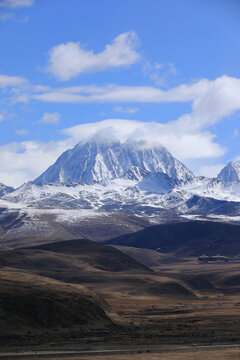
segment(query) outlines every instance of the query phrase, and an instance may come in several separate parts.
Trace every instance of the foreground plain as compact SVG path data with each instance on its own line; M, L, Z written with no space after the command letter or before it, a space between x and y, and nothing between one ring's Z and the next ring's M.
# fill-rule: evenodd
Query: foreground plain
M210 360L214 359L225 360L238 360L240 357L240 349L232 349L230 350L224 350L218 351L214 350L210 351L199 351L179 352L159 354L160 353L152 354L145 354L127 355L111 356L111 360L169 360L204 360ZM107 356L98 356L93 359L96 360L105 360ZM74 359L78 360L89 360L89 357L80 357ZM57 360L63 359L61 360L66 360L69 358L50 358L46 360L54 359Z
M122 247L115 248L80 239L29 248L0 252L0 293L1 297L0 330L0 343L2 351L18 349L29 350L64 349L70 350L115 349L134 348L175 345L197 345L240 344L240 271L239 264L198 264L195 257L180 257L172 253L164 254L151 250Z

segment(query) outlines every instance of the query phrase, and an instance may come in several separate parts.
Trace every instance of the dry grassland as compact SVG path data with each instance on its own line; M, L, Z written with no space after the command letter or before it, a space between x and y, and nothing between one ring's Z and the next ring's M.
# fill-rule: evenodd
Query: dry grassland
M156 354L143 354L121 355L116 356L112 355L106 356L107 355L94 357L75 357L72 359L79 360L216 360L214 359L221 360L240 360L240 349L228 349L226 350L197 351L181 352L168 353ZM67 360L70 358L62 358L64 357L58 358L52 357L44 360Z

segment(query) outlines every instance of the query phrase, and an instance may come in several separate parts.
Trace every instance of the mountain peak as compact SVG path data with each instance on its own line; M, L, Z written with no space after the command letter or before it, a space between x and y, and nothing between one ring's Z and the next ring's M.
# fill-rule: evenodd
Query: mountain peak
M226 182L240 181L240 163L235 161L236 162L231 161L224 167L218 175L217 178L219 180Z
M72 149L68 150L61 155L54 164L47 169L43 174L34 181L35 184L40 185L47 183L61 183L63 184L75 182L82 183L91 183L95 181L118 178L123 176L134 169L135 175L137 170L139 176L147 172L153 173L162 172L175 179L181 182L191 181L195 178L191 171L186 168L183 164L172 156L167 149L160 145L156 146L150 147L143 141L128 141L121 143L117 141L110 142L94 141L84 142L79 143Z

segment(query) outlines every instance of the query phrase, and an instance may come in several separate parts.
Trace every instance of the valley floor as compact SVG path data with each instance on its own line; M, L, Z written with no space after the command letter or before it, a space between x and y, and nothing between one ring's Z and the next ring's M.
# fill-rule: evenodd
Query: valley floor
M240 345L240 271L239 264L198 264L195 258L174 258L173 254L161 254L152 250L123 248L125 254L131 251L131 256L138 260L145 257L145 262L150 266L152 260L152 269L148 268L112 247L81 240L69 242L58 243L40 247L2 252L0 258L1 269L0 274L1 305L0 322L0 348L2 352L20 350L61 350L130 349L135 350L158 347L187 346L190 352L175 354L164 355L164 359L199 359L197 350L204 350L191 345L203 346ZM215 350L209 349L209 359L213 356L221 359L222 353L227 356L222 359L236 359L240 357L239 349ZM143 359L161 359L161 355L148 354ZM114 360L127 359L127 357L110 357ZM141 358L141 354L137 354L133 359ZM204 352L204 359L208 354ZM191 351L194 357L190 357Z
M122 355L117 356L111 355L111 360L170 360L202 360L204 357L204 360L210 360L214 359L223 360L238 360L240 357L240 349L231 349L229 350L217 350L203 351L201 350L184 352L178 351L171 353L140 354ZM93 359L96 360L105 360L108 358L105 356L98 356ZM92 358L87 357L74 357L74 359L79 360L88 360ZM53 358L56 360L66 360L69 358L64 358ZM46 360L54 359L52 358L47 358Z
M239 346L191 346L183 346L181 347L173 345L170 347L160 347L157 349L139 350L135 349L126 351L115 351L119 354L114 354L114 350L107 353L103 351L95 352L90 352L86 355L77 352L56 352L52 351L40 352L32 352L9 354L5 353L0 354L0 358L4 360L23 360L27 359L64 360L70 359L83 360L87 360L91 359L96 360L103 360L107 359L116 360L169 360L202 360L203 358L206 360L214 359L225 360L235 360L239 359L240 353L240 343Z

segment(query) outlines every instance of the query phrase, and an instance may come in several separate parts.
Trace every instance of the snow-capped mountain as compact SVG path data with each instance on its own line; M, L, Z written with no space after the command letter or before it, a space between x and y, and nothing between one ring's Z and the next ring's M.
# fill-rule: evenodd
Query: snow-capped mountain
M213 218L240 222L240 182L236 175L240 167L238 163L230 163L221 171L218 177L213 179L202 177L197 177L163 147L159 146L150 148L143 142L109 143L91 142L85 144L81 143L61 155L55 163L33 182L28 183L2 197L0 204L0 215L5 219L13 219L10 225L6 225L5 236L9 239L17 234L24 237L35 229L37 234L48 234L58 236L61 226L75 237L86 228L86 220L91 218L89 229L93 226L103 230L103 217L106 223L111 224L114 218L114 229L117 225L120 230L127 224L128 230L132 223L131 216L136 216L146 221L160 222L173 221L178 221L183 218ZM132 222L136 224L136 217ZM121 218L125 224L119 222Z
M221 171L218 175L217 178L218 180L226 182L231 182L240 181L240 163L238 162L229 162Z
M225 207L225 202L240 202L240 182L206 178L202 177L197 178L179 161L172 156L165 148L161 146L150 148L143 142L127 142L123 144L119 142L107 143L92 141L84 144L80 143L73 148L63 153L52 166L33 182L25 184L12 193L7 194L4 198L15 203L22 203L29 207L73 209L91 209L99 211L132 213L141 215L148 214L153 215L162 211L178 214L212 212L224 213L226 208L229 214L229 207ZM237 168L236 163L231 163L219 174L230 173L229 167ZM238 211L238 206L234 207L234 212Z
M167 149L161 146L150 148L143 142L126 142L122 144L120 142L106 143L94 141L78 144L72 149L68 150L61 155L53 165L49 167L46 171L33 182L34 184L41 185L49 183L59 183L63 184L72 183L87 183L98 182L104 180L122 177L130 177L141 180L146 173L164 173L176 181L183 183L193 180L195 177L192 172L170 154Z
M5 195L14 191L15 189L13 187L7 186L1 183L0 184L0 197L4 196Z

